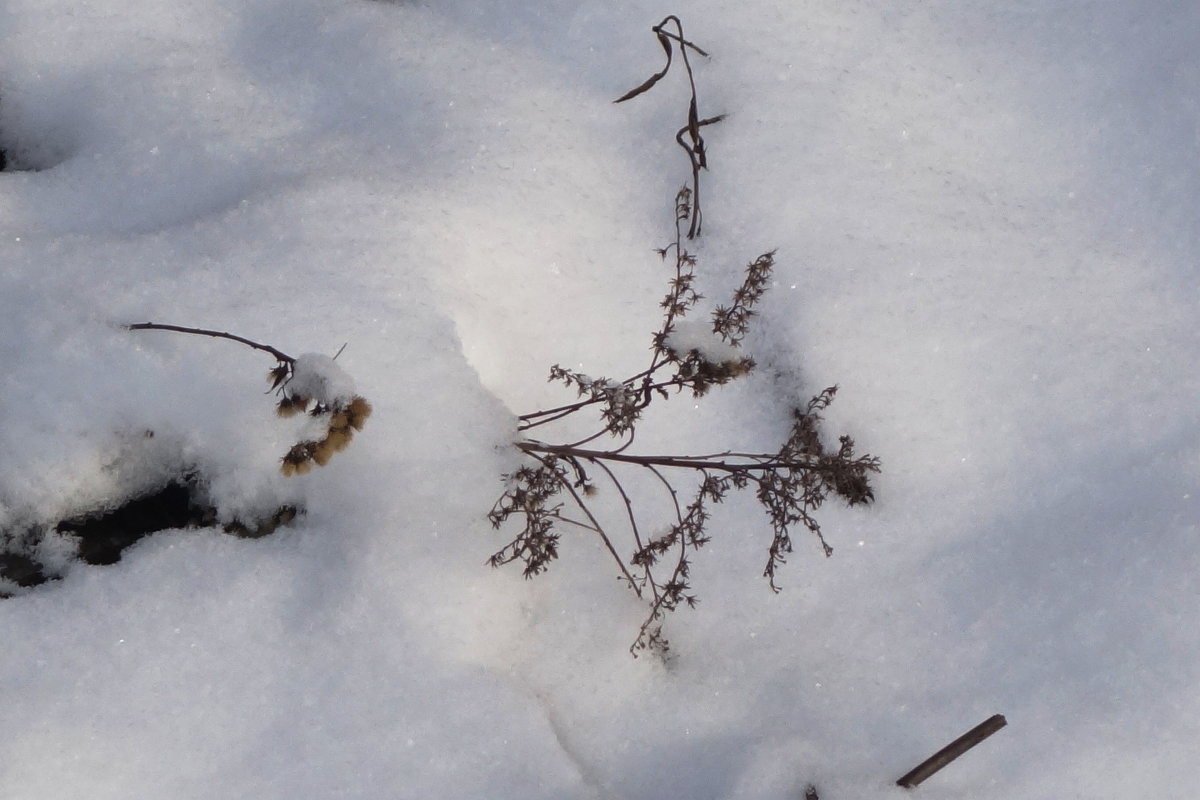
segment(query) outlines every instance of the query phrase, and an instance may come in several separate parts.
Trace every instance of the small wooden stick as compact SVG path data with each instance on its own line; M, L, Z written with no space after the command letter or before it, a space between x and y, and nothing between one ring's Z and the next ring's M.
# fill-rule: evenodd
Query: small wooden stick
M996 714L953 741L898 780L897 785L910 789L914 788L960 756L1005 726L1007 723L1004 715Z

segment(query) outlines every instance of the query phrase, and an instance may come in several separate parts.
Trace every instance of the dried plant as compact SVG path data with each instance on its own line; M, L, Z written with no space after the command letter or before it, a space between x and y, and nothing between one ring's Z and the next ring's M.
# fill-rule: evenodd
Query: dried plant
M492 567L521 561L527 579L542 573L557 556L563 525L597 534L611 556L624 583L650 607L630 651L666 652L668 645L661 628L666 613L698 601L690 584L690 557L710 540L708 525L712 506L721 503L732 490L751 489L767 515L773 534L763 572L773 590L778 591L777 570L793 549L792 532L799 526L815 536L828 557L832 552L813 513L832 495L851 505L868 503L874 498L868 476L880 469L876 457L856 455L851 437L842 436L836 449L826 449L820 434L821 411L832 402L837 387L827 388L793 413L792 425L778 451L755 453L729 451L699 455L642 455L629 452L646 407L686 390L696 397L750 372L756 364L739 349L771 278L775 253L763 253L746 266L744 278L728 305L717 306L700 336L687 317L701 299L695 288L697 259L684 248L684 232L695 214L695 195L686 187L676 195L675 240L657 253L674 261L668 292L662 301L663 322L652 338L650 364L645 370L622 380L592 377L555 365L549 378L575 390L580 399L568 404L519 416L519 430L526 435L514 444L530 462L505 477L506 487L488 515L495 529L515 517L522 527L514 538L488 560ZM661 486L670 521L662 534L651 535L626 486L632 474ZM600 429L580 440L561 444L533 437L531 432L589 409L598 410ZM609 485L620 499L621 522L601 522L593 499L601 485ZM686 498L681 498L677 474L689 474L697 483ZM616 442L608 447L587 447L593 441L607 437Z
M684 37L682 24L678 17L671 15L652 28L666 56L666 62L662 69L633 89L624 94L614 102L621 103L645 93L666 76L674 62L674 47L678 45L680 58L687 75L690 92L686 123L676 133L676 141L688 156L692 174L689 223L687 238L692 239L701 234L702 216L700 200L700 171L708 167L706 146L700 130L704 127L724 120L725 114L701 119L698 108L698 98L694 75L689 56L689 51L704 57L709 56L706 52Z
M319 354L304 354L295 358L275 348L226 332L148 322L125 325L128 330L161 330L231 340L270 354L278 364L268 372L267 379L279 399L276 407L278 415L282 417L304 414L319 422L319 434L295 443L281 459L281 472L286 476L305 474L315 465L324 466L338 452L348 446L356 431L361 431L372 410L371 405L362 397L354 393L352 379L334 363L335 359Z
M642 455L629 452L646 407L686 390L696 397L754 370L755 361L740 350L757 306L770 284L775 252L764 252L746 266L744 278L728 304L716 307L706 326L688 318L702 299L695 287L697 261L684 244L701 233L700 171L709 165L701 129L724 117L701 118L689 52L708 55L685 37L680 19L670 15L652 29L667 57L662 69L615 101L623 102L643 94L665 77L674 62L676 45L691 87L686 123L675 136L689 157L692 181L675 196L675 240L656 252L673 262L673 274L661 306L664 320L652 339L649 367L623 380L590 376L554 365L549 378L575 390L579 400L517 418L523 437L514 444L528 461L504 479L506 487L488 515L495 529L515 517L522 525L515 537L488 560L493 567L521 561L526 579L542 573L556 557L564 524L597 535L618 568L621 580L650 607L630 650L636 655L645 649L665 655L669 645L661 630L667 612L698 602L690 584L691 556L711 540L707 529L712 507L724 501L730 491L751 489L767 515L773 534L763 572L773 591L778 591L777 572L793 549L792 532L799 526L816 537L827 557L832 552L813 513L833 494L852 506L873 500L869 476L880 469L876 457L856 455L851 437L841 436L837 449L827 449L820 434L821 413L832 401L837 387L827 388L795 411L787 437L776 451L759 453L727 451L700 455ZM662 532L651 536L642 512L635 507L626 483L636 475L661 487L670 521ZM598 409L600 427L584 439L560 444L535 437L530 433L589 409ZM594 500L599 484L611 486L619 499L618 522L602 522ZM690 493L681 499L677 476L683 473L696 481ZM609 447L587 447L604 438L616 441Z

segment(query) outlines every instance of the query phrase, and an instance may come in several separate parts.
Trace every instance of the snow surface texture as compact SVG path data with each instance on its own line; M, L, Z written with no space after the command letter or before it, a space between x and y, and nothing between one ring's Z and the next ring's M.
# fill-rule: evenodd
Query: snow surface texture
M624 651L644 611L616 582L597 541L574 537L550 573L533 581L482 564L500 541L483 519L513 458L513 414L563 402L561 388L543 382L550 363L612 377L641 369L667 275L652 249L670 241L671 200L688 173L672 137L686 105L680 74L620 107L610 101L659 68L661 54L648 30L666 11L654 2L277 0L10 0L0 12L0 143L26 171L0 174L0 524L60 518L182 464L202 466L214 503L230 514L301 497L308 516L266 540L239 540L212 530L165 532L142 541L116 566L72 569L65 580L0 603L0 798L798 798L812 781L823 799L907 797L891 782L942 744L997 711L1010 726L918 789L921 798L1194 798L1200 777L1197 357L1200 11L1194 2L954 2L698 0L682 11L688 35L714 55L697 66L702 112L731 115L710 131L699 289L726 297L748 259L778 247L778 281L746 346L760 364L755 375L652 419L662 446L769 446L785 432L787 405L839 382L828 425L884 460L873 509L821 509L833 559L802 538L776 597L760 578L769 532L752 500L723 507L692 575L702 603L669 621L676 659L668 668ZM229 342L119 328L145 319L233 331L288 351L332 352L376 407L362 440L325 468L287 482L276 467L293 431L275 417L261 381L270 359Z
M748 355L740 349L727 343L714 333L711 316L700 311L695 311L693 316L684 319L675 324L671 333L666 336L665 347L681 356L696 352L706 361L713 364L735 363Z

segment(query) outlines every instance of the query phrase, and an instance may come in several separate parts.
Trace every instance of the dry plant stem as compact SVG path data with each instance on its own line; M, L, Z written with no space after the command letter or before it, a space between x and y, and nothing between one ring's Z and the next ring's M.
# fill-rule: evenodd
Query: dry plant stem
M648 404L653 392L663 387L652 385L651 379L655 372L668 360L664 348L665 335L673 330L678 318L686 313L689 307L699 300L699 295L690 289L691 269L695 262L683 248L682 223L699 213L698 206L694 206L695 188L689 192L686 188L677 193L675 211L675 239L672 246L675 254L674 278L671 284L671 292L663 303L666 313L660 336L656 337L650 366L644 373L642 390L645 397L644 402ZM667 250L660 250L660 256L665 259Z
M539 453L586 460L593 463L603 460L646 466L704 470L709 469L732 473L762 472L779 469L800 468L807 470L829 471L834 468L814 460L779 460L776 454L744 454L726 453L702 456L629 455L616 451L587 450L569 445L554 445L531 441L523 441L516 444L517 448L532 455ZM743 462L719 460L728 457L739 457L751 460Z
M682 128L677 132L676 141L688 154L691 165L695 212L691 220L687 237L692 240L701 234L703 215L700 199L700 169L707 169L706 151L699 133L700 128L724 120L725 114L702 120L689 121L689 125ZM693 143L684 142L684 133L689 135ZM693 97L692 106L694 112L695 101Z
M603 402L603 398L591 398L545 410L523 414L518 417L518 430L523 431L561 419L583 408ZM651 391L673 387L678 385L678 381L673 379L668 381L661 381L640 387L643 391L647 390ZM632 386L639 380L650 374L649 370L645 373L641 373L625 380L625 385Z
M629 572L610 539L599 522L579 495L575 487L568 481L560 478L559 482L562 487L567 490L577 505L590 522L593 530L597 532L610 554L617 563L624 579L630 586L638 597L641 599L642 593L637 583ZM546 465L546 461L534 454L534 458Z
M635 543L639 549L644 546L637 523L632 503L626 491L621 483L614 474L610 468L601 461L596 461L595 463L607 476L617 491L621 498L626 509L626 514Z
M996 714L978 725L943 748L898 780L897 785L910 789L914 788L959 757L1005 726L1007 723L1004 715Z
M640 407L648 405L654 392L661 392L670 388L685 389L686 382L677 377L667 380L654 382L652 378L669 360L664 351L662 341L673 328L677 319L685 313L700 297L689 289L694 259L683 248L682 224L692 217L698 209L695 205L693 191L682 189L676 199L675 240L673 244L658 251L663 258L673 247L675 254L675 276L672 282L673 291L664 302L666 313L664 323L655 342L650 367L624 380L623 385L631 388L640 381L639 391L643 394ZM605 401L604 397L594 397L572 403L519 416L518 431L524 431L562 419L579 410ZM607 431L603 430L572 445L577 446L604 435Z
M690 49L705 58L709 54L684 37L682 24L678 16L670 15L652 28L666 56L666 62L662 69L638 86L623 95L614 102L619 103L629 100L649 90L667 74L673 62L673 42L679 45L680 57L687 75L690 94L686 125L680 128L676 135L676 141L687 154L691 165L694 202L694 213L691 218L687 238L692 239L700 235L702 226L702 213L700 207L700 169L707 169L707 151L700 129L725 119L723 115L701 119L698 112L698 98L694 74L688 54ZM673 26L674 32L667 29Z
M294 358L271 346L262 344L227 332L147 322L145 323L129 324L124 327L129 330L156 330L167 331L225 339L237 342L270 354L282 363L291 364L295 362Z
M656 585L655 595L650 611L639 630L638 636L631 648L631 652L635 651L639 643L646 641L647 637L651 635L651 627L662 618L668 598L667 592L659 592ZM663 586L668 589L679 581L686 573L688 568L687 555L687 539L683 536L678 536L679 554L670 578ZM678 526L684 525L684 518L678 504L677 493L668 483L675 505ZM684 600L690 605L695 605L695 597L688 597ZM648 577L650 569L648 564L644 568Z

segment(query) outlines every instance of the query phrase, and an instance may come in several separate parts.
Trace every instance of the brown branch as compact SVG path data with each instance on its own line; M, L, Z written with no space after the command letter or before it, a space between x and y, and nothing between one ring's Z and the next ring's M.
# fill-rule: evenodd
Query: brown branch
M707 158L705 144L699 132L700 127L717 123L725 119L724 114L701 120L693 118L695 101L693 98L692 114L688 125L679 129L675 139L688 155L692 171L692 209L689 230L686 238L693 239L701 234L703 216L700 199L700 171L707 168ZM690 136L691 144L684 141L685 132Z
M897 781L897 785L911 790L966 752L1005 726L1007 723L1004 715L996 714L958 738L927 759Z
M600 403L605 402L605 397L594 397L554 408L523 414L517 417L520 424L518 430L525 430L555 421L583 408ZM682 385L677 377L669 380L655 383L648 386L639 387L638 391L654 390L663 389L676 385ZM631 388L636 380L645 375L639 375L622 382Z
M686 72L690 93L686 125L677 132L676 141L687 153L691 165L693 178L690 223L687 238L693 239L700 235L702 226L702 214L700 204L700 169L708 169L705 144L700 132L700 127L721 121L725 115L701 119L698 110L698 96L693 69L688 56L689 49L706 58L709 54L685 38L681 22L678 17L671 15L652 28L666 56L666 62L661 70L617 99L616 103L627 101L648 91L666 76L673 63L672 40L680 45L680 58ZM667 26L673 24L675 33L667 31ZM685 133L690 141L683 140Z
M129 324L123 326L128 330L159 330L206 336L216 338L226 339L241 343L254 349L269 353L282 363L290 365L294 363L294 358L271 346L262 344L230 333L204 329L146 322L147 323Z
M627 516L630 527L637 549L640 550L644 545L636 519L632 502L620 481L608 466L601 462L595 462L604 471L618 492L626 508ZM644 568L644 579L645 585L649 585L657 603L659 597L657 585L648 566Z
M615 451L590 450L563 445L554 445L531 441L523 441L516 444L517 448L531 455L541 453L569 458L579 458L594 462L601 460L647 466L692 469L710 469L733 473L802 468L806 469L825 470L834 468L820 463L816 460L800 461L792 459L781 460L774 454L719 454L707 456L630 455ZM736 457L759 460L732 462L712 459L725 457Z
M642 592L617 552L612 542L604 531L603 528L570 482L561 476L555 475L559 483L569 493L576 504L592 525L621 571L623 577L634 591L638 598L642 598ZM531 455L545 465L546 461L535 454L531 453Z

